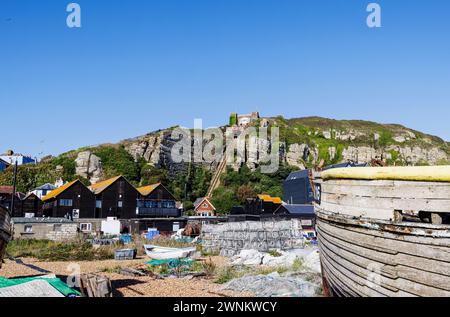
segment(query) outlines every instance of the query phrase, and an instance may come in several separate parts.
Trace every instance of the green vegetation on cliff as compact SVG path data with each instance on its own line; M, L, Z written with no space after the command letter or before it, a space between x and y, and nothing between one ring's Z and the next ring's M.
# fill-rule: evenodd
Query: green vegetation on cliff
M259 194L267 194L276 197L282 197L282 183L292 171L296 170L295 168L288 166L281 166L277 172L272 174L262 174L259 169L253 172L248 167L244 165L239 171L235 171L230 168L222 175L220 186L214 191L212 201L218 212L223 213L229 212L233 206L244 205L247 198L252 198Z

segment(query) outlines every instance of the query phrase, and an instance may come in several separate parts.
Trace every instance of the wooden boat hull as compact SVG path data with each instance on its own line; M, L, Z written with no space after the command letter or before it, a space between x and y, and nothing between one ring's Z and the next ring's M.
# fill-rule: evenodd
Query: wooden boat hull
M396 219L396 214L404 215L408 213L414 215L427 208L444 214L447 209L450 190L450 183L428 183L343 180L333 180L328 183L325 181L321 182L322 202L316 205L318 242L320 251L325 293L331 296L407 297L412 296L450 296L450 225L419 222L406 222L401 219Z
M1 268L4 255L5 255L6 247L11 238L11 231L10 216L7 210L1 207L0 208L0 268Z

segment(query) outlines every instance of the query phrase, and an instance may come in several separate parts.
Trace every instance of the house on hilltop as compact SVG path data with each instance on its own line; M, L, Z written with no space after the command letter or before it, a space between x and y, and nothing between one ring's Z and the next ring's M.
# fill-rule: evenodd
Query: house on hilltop
M7 163L11 165L14 165L17 161L17 165L34 164L36 164L36 160L28 156L20 154L17 153L17 154L10 150L5 153L0 155L0 159Z
M232 113L230 116L230 126L234 126L245 127L252 123L253 122L257 121L260 117L259 112L253 112L249 114L242 114Z

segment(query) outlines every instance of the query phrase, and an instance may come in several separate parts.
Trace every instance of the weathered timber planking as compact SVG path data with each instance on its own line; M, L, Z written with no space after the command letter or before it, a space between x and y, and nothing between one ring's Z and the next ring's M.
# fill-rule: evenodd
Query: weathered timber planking
M408 294L412 294L418 296L450 296L450 292L435 286L431 286L420 283L414 280L409 280L402 278L391 279L380 274L375 276L373 271L360 266L354 263L355 257L347 258L340 253L333 252L329 247L329 245L322 240L322 249L325 256L324 258L337 268L344 268L344 270L338 270L359 284L364 285L362 281L365 281L365 291L371 289L388 296L405 296ZM368 292L366 295L371 296ZM439 285L443 285L441 281Z
M3 259L6 249L6 242L4 240L0 239L0 270L1 268L3 263Z
M450 296L450 226L441 224L442 215L450 212L450 184L439 182L421 182L389 180L370 180L335 179L324 181L320 180L321 188L321 203L316 205L318 239L324 278L334 294L345 296L427 296ZM415 222L403 222L395 217L399 210L408 215L416 215L421 211L430 212L433 220L432 224ZM375 274L378 283L370 283L370 278Z
M376 263L379 273L386 278L385 283L392 287L400 287L396 281L401 279L427 286L441 289L446 291L450 291L450 271L446 271L441 268L438 263L433 263L425 269L418 268L413 261L422 260L418 257L411 258L407 264L400 258L402 254L395 258L389 260L395 260L388 264L384 261L379 259L383 257L383 254L372 254L365 252L356 253L359 251L347 246L343 242L338 242L329 236L322 230L318 230L320 235L322 246L333 252L338 256L343 258L362 268L368 268ZM416 293L413 289L402 288L411 293ZM394 262L398 259L398 264ZM416 266L409 266L411 264ZM391 255L385 255L388 257Z
M397 287L392 286L394 280L390 280L382 275L379 276L379 282L372 285L370 283L369 274L372 274L373 272L354 264L354 263L334 252L327 245L322 245L324 254L326 259L339 271L347 276L352 278L355 282L361 285L373 290L386 296L398 296L398 294L401 290ZM345 270L341 270L338 268L345 268Z
M390 222L365 219L353 219L323 211L319 209L317 230L324 276L334 293L352 297L356 293L360 296L450 296L450 243L448 238L450 231L444 226L436 226L425 224L415 224L406 232L407 224L400 225L391 223L393 233L379 230L379 225L386 226ZM378 284L369 283L372 272L369 265L375 265L379 270L377 277ZM424 229L427 236L415 236L415 232L422 234ZM407 236L410 241L404 241ZM367 224L373 222L372 226Z
M318 225L322 230L332 231L334 236L353 244L361 246L365 248L370 252L377 251L395 255L401 253L433 260L446 263L450 263L450 250L448 246L436 245L438 240L443 239L397 236L390 233L384 233L377 230L369 230L365 228L351 227L342 226L334 223L329 223L325 221L321 221ZM422 239L421 243L416 241ZM407 241L405 238L409 238Z
M370 232L371 235L384 237L386 235L395 240L399 234L402 234L402 240L406 241L445 247L446 249L450 244L450 225L435 225L426 223L410 222L394 223L389 221L374 219L350 217L346 215L339 215L327 211L319 207L316 208L316 213L322 218L339 226L343 226L349 230L363 230L366 235L367 229L376 229ZM434 238L432 239L423 239L422 237Z
M450 263L420 256L417 253L413 254L407 254L399 252L385 253L378 248L374 248L355 237L351 239L344 239L340 233L335 231L331 232L320 225L318 229L326 240L342 249L364 257L371 261L375 261L383 264L387 266L394 266L401 265L428 272L442 275L446 278L448 278L449 286L450 288ZM385 267L386 273L394 277L397 275L397 271L391 267Z
M110 280L108 278L94 274L82 274L80 277L80 284L81 282L80 288L83 296L88 297L112 297L112 289Z
M333 287L334 296L347 297L361 297L361 295L358 291L353 289L348 285L345 284L334 275L327 272L331 272L332 270L333 269L329 268L325 261L322 260L323 266L326 270L323 274L323 278L325 279L327 283L328 283L335 287Z
M323 193L324 192L339 194L351 194L358 196L405 198L440 199L449 199L450 195L450 187L449 183L419 182L397 181L383 181L379 180L369 181L347 180L330 180L324 181L318 180L317 183L321 184Z
M321 197L322 203L332 203L347 207L358 208L362 210L369 208L370 210L375 207L381 210L390 210L415 211L417 215L419 211L450 213L450 199L445 200L441 199L440 200L432 199L405 199L386 197L367 197L357 196L352 192L350 191L346 194L335 194L324 192L322 192ZM376 213L369 213L374 218L379 218Z
M337 279L341 281L341 286L345 290L352 290L360 296L365 297L383 297L392 296L390 297L398 296L396 293L389 290L376 285L373 287L369 287L367 279L363 278L344 266L338 264L333 258L333 256L327 253L327 250L324 250L321 257L324 268L328 275L334 276ZM333 288L335 286L331 283ZM405 293L403 296L407 296Z
M346 215L359 218L360 217L381 219L386 220L390 220L394 219L394 209L388 209L374 208L377 206L366 207L362 208L357 206L344 206L337 203L330 202L322 200L319 206L319 208L332 212L337 214Z
M431 186L427 187L422 187L402 186L401 188L395 187L386 187L371 185L373 186L343 185L334 185L327 182L321 185L322 192L337 194L351 194L356 196L369 197L384 197L404 199L425 199L448 200L450 196L450 189L440 186L435 187Z

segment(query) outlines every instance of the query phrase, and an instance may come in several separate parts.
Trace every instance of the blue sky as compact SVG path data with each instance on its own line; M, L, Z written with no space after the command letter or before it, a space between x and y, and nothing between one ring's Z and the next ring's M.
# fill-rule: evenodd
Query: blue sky
M339 119L364 119L387 123L398 123L450 140L449 120L450 116L450 2L446 0L393 0L377 1L382 7L382 29L369 29L366 24L366 6L371 1L349 0L114 0L78 0L82 10L82 29L69 29L66 25L66 5L71 1L55 0L1 0L0 5L0 103L3 136L0 141L0 151L9 149L33 155L56 154L78 147L120 140L178 124L192 127L194 118L203 118L205 127L225 124L231 111L242 113L257 110L264 116L298 117L316 115Z

